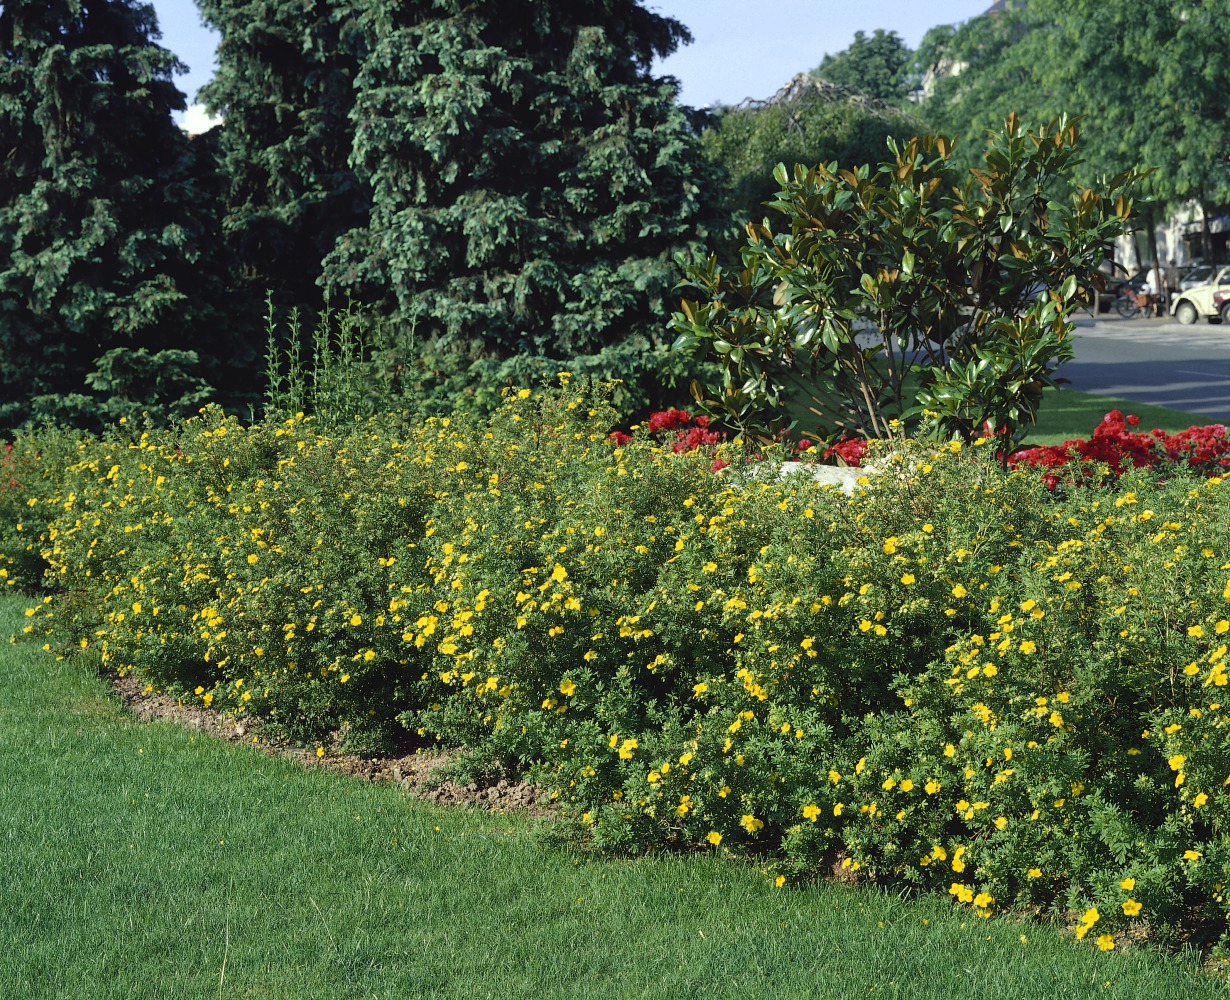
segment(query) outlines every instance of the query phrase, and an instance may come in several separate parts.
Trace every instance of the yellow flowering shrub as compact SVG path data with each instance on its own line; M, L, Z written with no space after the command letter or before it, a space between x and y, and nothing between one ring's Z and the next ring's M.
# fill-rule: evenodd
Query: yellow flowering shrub
M1093 915L1075 928L1093 941L1131 922L1225 921L1230 836L1230 483L1126 474L1116 485L1048 490L1031 470L1004 473L981 449L903 450L870 486L850 496L798 473L782 479L771 453L749 464L737 445L721 445L729 468L714 474L712 454L671 452L643 430L622 446L606 436L616 420L600 393L567 380L551 391L511 393L493 419L366 420L327 434L306 417L246 427L212 409L171 431L47 445L35 434L14 449L47 458L7 502L0 562L41 554L51 599L29 609L28 632L55 650L96 649L111 669L136 672L187 700L260 719L312 747L339 725L359 750L406 738L463 746L474 768L521 768L555 792L582 838L607 851L670 847L774 854L787 877L826 871L839 858L853 872L934 888L983 917L1017 905Z

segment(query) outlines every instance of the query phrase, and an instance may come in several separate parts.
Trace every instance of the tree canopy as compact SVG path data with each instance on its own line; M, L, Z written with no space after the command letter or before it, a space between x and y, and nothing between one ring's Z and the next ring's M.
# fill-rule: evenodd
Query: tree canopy
M825 55L820 64L812 71L812 75L834 84L848 86L876 99L890 102L904 99L913 86L912 74L913 53L896 32L876 29L871 37L858 30L851 45L841 52Z
M1078 175L1085 184L1141 164L1156 169L1141 185L1157 208L1192 199L1199 202L1207 215L1230 199L1230 66L1209 39L1216 37L1230 15L1228 0L1159 0L1150 4L1127 0L1020 0L957 27L933 29L920 47L917 59L941 72L922 109L930 126L974 139L1013 109L1041 119L1061 113L1081 115L1087 155Z
M564 363L579 372L627 380L625 403L645 404L666 358L661 342L668 296L677 279L675 253L701 247L713 222L711 173L673 81L650 76L651 62L689 38L682 25L628 0L586 0L564 4L519 0L357 3L327 0L305 12L296 0L242 4L200 0L208 20L222 32L217 79L203 92L212 108L226 114L225 165L231 181L225 228L253 286L268 285L285 301L315 306L324 290L365 304L405 362L412 342L468 388L471 401L498 397L499 384L557 371Z
M8 0L0 9L0 46L6 69L0 77L0 428L14 426L34 414L93 423L145 405L183 409L199 402L206 391L192 349L217 333L218 272L212 249L209 192L197 182L199 149L172 123L171 111L184 109L184 99L171 80L179 62L156 42L159 34L152 6L129 0Z
M919 120L908 110L872 100L853 90L800 74L770 100L717 110L712 124L703 132L704 149L712 161L723 168L730 178L732 209L740 226L750 220L760 221L766 213L765 203L775 200L779 187L773 173L776 163L813 165L834 162L845 168L881 161L890 137L905 139L920 132Z
M319 306L321 262L341 234L365 219L370 201L367 186L357 178L349 163L353 142L354 77L364 42L352 4L344 0L307 4L294 0L197 0L204 21L220 33L216 75L200 94L211 111L225 117L220 140L223 171L227 186L222 223L233 258L241 263L241 288L246 290L250 310L270 290L280 304L314 308Z

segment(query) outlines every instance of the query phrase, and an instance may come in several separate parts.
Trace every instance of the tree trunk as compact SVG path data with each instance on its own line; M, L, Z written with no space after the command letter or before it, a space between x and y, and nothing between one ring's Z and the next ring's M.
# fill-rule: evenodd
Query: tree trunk
M1201 216L1201 252L1206 262L1213 260L1213 252L1208 207L1202 191L1199 201Z
M1156 231L1156 206L1150 205L1148 210L1147 221L1147 236L1149 256L1148 265L1151 269L1149 279L1154 289L1154 315L1161 315L1161 307L1163 288L1161 280Z

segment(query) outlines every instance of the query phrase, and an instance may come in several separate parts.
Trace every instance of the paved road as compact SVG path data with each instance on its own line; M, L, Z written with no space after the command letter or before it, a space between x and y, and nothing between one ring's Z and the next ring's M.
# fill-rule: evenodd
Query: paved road
M1203 320L1187 327L1168 319L1126 319L1116 316L1078 317L1074 338L1075 359L1061 367L1059 375L1070 380L1070 388L1185 411L1218 422L1230 423L1230 324L1212 325Z

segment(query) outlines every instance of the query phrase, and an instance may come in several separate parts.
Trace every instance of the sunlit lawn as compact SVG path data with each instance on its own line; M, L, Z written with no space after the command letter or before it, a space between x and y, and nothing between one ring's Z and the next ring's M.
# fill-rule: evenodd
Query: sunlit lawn
M1204 425L1215 422L1207 417L1182 411L1064 388L1045 390L1036 425L1028 434L1025 445L1056 444L1075 438L1088 438L1106 413L1116 408L1125 414L1134 414L1140 418L1138 430L1146 432L1155 427L1171 433L1184 430L1193 425Z

